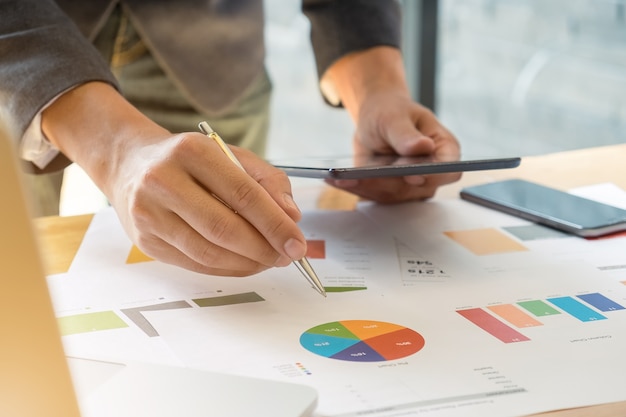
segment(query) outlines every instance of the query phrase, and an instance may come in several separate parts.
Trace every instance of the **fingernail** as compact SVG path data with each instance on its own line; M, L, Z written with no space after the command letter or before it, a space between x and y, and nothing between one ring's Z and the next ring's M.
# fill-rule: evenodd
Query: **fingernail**
M302 242L296 239L292 238L284 244L284 249L287 255L293 260L298 260L303 258L306 254L306 245Z

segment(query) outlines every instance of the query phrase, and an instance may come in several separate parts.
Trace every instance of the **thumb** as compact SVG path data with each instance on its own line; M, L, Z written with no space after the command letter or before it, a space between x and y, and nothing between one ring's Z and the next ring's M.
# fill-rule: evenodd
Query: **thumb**
M410 119L402 119L386 125L385 130L383 134L389 146L399 155L427 155L432 154L435 150L435 141L421 132Z

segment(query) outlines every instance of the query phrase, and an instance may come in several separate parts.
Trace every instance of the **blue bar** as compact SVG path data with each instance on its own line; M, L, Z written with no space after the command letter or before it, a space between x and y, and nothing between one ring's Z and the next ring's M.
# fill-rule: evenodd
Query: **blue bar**
M547 301L583 322L594 321L606 319L606 317L595 311L571 297L565 297L549 298Z
M589 293L591 294L578 295L577 297L601 311L605 312L609 311L622 310L626 308L619 304L599 293Z

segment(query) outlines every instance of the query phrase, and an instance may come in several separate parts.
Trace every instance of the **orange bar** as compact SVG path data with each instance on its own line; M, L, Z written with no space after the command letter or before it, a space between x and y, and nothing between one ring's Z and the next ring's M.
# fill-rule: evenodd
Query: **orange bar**
M515 306L511 304L503 304L499 305L495 305L486 307L494 313L507 321L515 326L519 328L539 326L544 324L540 322Z
M497 229L489 228L484 229L479 229L456 231L449 231L443 233L478 256L529 250L521 244L506 235Z

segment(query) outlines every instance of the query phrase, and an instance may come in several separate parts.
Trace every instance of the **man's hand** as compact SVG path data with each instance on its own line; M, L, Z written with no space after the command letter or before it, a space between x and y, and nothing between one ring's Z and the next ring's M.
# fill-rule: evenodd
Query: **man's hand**
M305 255L305 240L295 223L300 214L291 198L290 183L284 174L247 151L239 149L234 150L251 176L242 171L227 158L217 145L199 133L185 133L165 139L147 149L137 149L128 156L120 167L117 192L111 193L111 200L132 239L147 254L163 261L201 272L217 275L241 276L255 273L273 266L286 266L294 259L299 259Z
M291 186L285 174L249 152L241 149L233 149L247 172L241 171L214 143L201 133L186 133L174 135L150 121L127 102L109 85L90 82L65 94L43 113L42 125L46 136L73 161L77 162L103 191L115 209L126 231L136 245L148 255L165 262L203 273L228 276L246 276L274 266L285 266L305 255L307 242L296 224L301 215L291 196Z
M327 76L337 90L343 104L350 113L356 124L356 129L353 144L355 154L394 154L402 156L429 156L436 160L454 160L459 158L460 152L458 141L437 119L431 111L411 99L406 84L400 52L395 49L386 47L379 47L349 55L341 59L328 70ZM459 180L461 173L356 180L327 180L329 184L344 189L362 197L384 203L390 203L429 198L434 195L438 187Z

